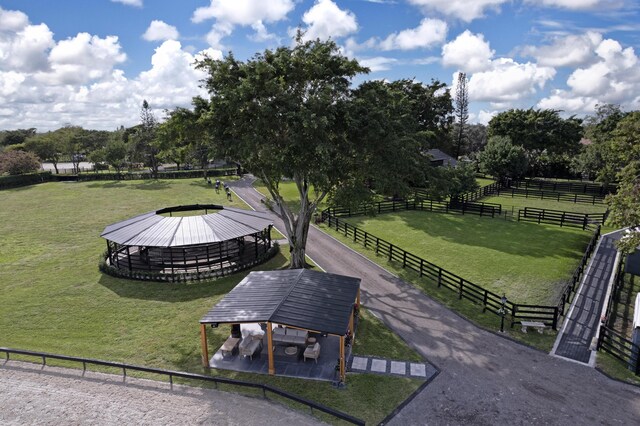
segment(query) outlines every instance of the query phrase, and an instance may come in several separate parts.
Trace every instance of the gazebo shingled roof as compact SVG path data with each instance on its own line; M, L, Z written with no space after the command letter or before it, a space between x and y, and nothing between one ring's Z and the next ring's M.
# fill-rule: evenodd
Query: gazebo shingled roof
M303 269L296 270L264 271L252 272L219 302L200 320L200 324L223 323L271 322L314 331L342 336L346 333L361 281L357 278Z
M227 207L207 205L201 208L216 208L217 212L198 216L170 217L159 215L167 211L180 211L181 206L150 212L106 226L101 235L106 239L122 245L135 246L172 247L220 242L259 232L273 223L267 214L258 212Z

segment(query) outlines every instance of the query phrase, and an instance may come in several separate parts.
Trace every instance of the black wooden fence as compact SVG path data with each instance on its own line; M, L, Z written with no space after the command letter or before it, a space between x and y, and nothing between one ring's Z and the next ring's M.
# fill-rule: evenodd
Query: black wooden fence
M588 213L588 214L536 208L526 207L518 211L518 221L535 222L539 224L543 223L562 226L575 227L585 230L591 225L604 224L607 217L607 213Z
M617 190L616 186L590 182L566 182L549 180L535 179L527 179L523 180L511 180L508 186L517 188L534 189L548 191L565 192L579 194L594 194L604 196Z
M512 187L504 187L494 192L497 195L511 195L511 197L520 197L542 199L549 199L560 202L561 201L576 203L589 204L595 205L604 203L604 196L597 194L572 194L543 190Z
M336 208L332 207L324 210L321 217L329 226L347 237L380 255L385 256L388 260L400 263L402 267L410 269L418 273L421 277L425 276L430 278L440 287L444 287L457 292L460 299L464 298L483 306L483 313L488 307L494 314L498 315L497 309L501 307L501 296L463 278L407 251L393 244L344 221L339 218L366 214L368 209L364 208L354 211L347 208ZM582 257L571 278L564 287L561 297L557 305L553 306L520 304L507 301L506 306L511 318L511 327L524 320L542 322L556 331L561 316L565 315L565 304L570 302L571 297L580 281L590 258L594 250L600 235L600 225L596 225L594 233ZM436 211L445 207L449 203L442 203L434 205L425 200L420 200L414 205L410 202L396 202L390 207L378 208L379 212L406 209L428 210Z
M601 325L598 340L597 349L608 353L629 367L636 375L640 375L640 346L637 345L618 332L604 325Z
M267 392L283 397L291 401L305 405L312 411L315 409L352 424L361 425L365 425L365 421L350 415L269 385L219 377L147 367L94 359L15 349L0 347L0 352L4 352L8 361L11 354L34 357L42 360L42 364L46 365L47 359L53 359L81 363L85 371L88 365L95 365L120 369L126 378L127 371L136 371L161 375L168 377L172 385L174 378L193 380L201 382L213 383L217 387L218 384L223 384L246 388L250 388L262 390L263 397L267 399Z
M401 263L402 267L410 269L418 273L420 277L427 277L440 287L444 287L458 293L459 299L466 299L482 306L483 312L488 310L498 316L498 309L502 307L501 296L463 278L405 250L387 241L358 228L335 216L329 214L325 216L327 225L348 238L352 238L354 242L362 244L366 248L373 250L376 254L384 256L390 261ZM513 304L507 300L506 306L511 312Z

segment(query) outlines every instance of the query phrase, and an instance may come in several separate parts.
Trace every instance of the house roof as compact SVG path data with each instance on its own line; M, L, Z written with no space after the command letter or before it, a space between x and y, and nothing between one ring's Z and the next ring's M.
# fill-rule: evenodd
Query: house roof
M214 205L194 205L167 208L139 215L107 226L100 235L106 239L122 245L135 246L162 247L175 247L220 242L260 232L273 223L267 214L252 211ZM162 213L206 209L215 211L215 213L195 216L173 217L161 216Z
M438 149L430 149L425 152L432 157L431 162L441 162L446 165L455 166L457 165L457 160L451 156Z
M231 291L201 319L199 323L227 323L270 322L337 335L344 335L348 328L351 314L361 280L357 278L303 269L294 270L264 271L252 272Z

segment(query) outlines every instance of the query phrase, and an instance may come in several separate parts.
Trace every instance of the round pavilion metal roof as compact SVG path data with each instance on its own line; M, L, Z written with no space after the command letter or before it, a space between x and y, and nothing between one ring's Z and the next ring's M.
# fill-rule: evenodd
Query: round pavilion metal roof
M107 226L101 234L103 238L121 245L155 247L176 247L220 242L258 233L272 225L273 221L264 213L215 205L192 205L171 207L147 213L119 222ZM194 210L217 210L213 213L195 216L173 217L161 216L162 213Z

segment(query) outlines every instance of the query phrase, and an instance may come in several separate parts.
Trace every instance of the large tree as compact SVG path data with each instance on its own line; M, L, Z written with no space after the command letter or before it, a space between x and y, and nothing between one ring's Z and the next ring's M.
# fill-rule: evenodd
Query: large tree
M276 212L283 219L291 253L291 268L304 267L306 242L310 220L317 206L337 184L348 180L352 163L352 152L348 143L345 118L348 107L350 78L367 70L341 55L335 43L315 41L304 42L299 35L295 47L281 47L273 51L269 49L245 62L239 61L230 53L224 60L203 59L197 66L209 74L204 83L210 95L210 109L205 120L216 141L224 150L227 156L241 163L243 167L262 179L278 208ZM300 203L297 212L283 201L279 185L283 177L294 180L299 194Z
M500 136L492 136L489 140L485 148L479 155L479 161L482 171L491 175L500 180L507 178L519 178L526 174L528 166L528 161L525 149L521 146L513 145L508 137Z
M533 109L524 110L520 109L512 109L496 115L489 121L488 136L505 136L510 138L513 144L522 146L529 151L546 151L551 154L576 154L580 149L580 141L583 135L582 120L572 117L566 119L560 118L559 111L544 109L537 110Z
M158 172L160 163L158 157L160 151L156 137L157 135L158 123L156 118L147 101L145 99L140 110L140 124L131 132L125 132L125 137L130 136L133 143L129 144L132 157L148 166L154 179L158 179Z
M56 131L37 134L27 139L25 143L25 148L29 151L34 153L43 161L47 161L53 164L56 174L59 174L58 165L65 151L64 142L60 133Z
M469 117L468 110L469 103L466 74L459 71L458 76L455 97L455 104L456 130L457 130L454 143L454 155L456 159L462 154L465 138L466 123L467 123Z
M633 250L640 245L640 187L640 110L627 115L617 123L616 128L611 133L611 154L610 159L612 167L618 170L619 187L617 192L607 198L611 214L611 219L614 225L626 227L631 227L632 231L629 236L622 241L621 248L628 252Z

